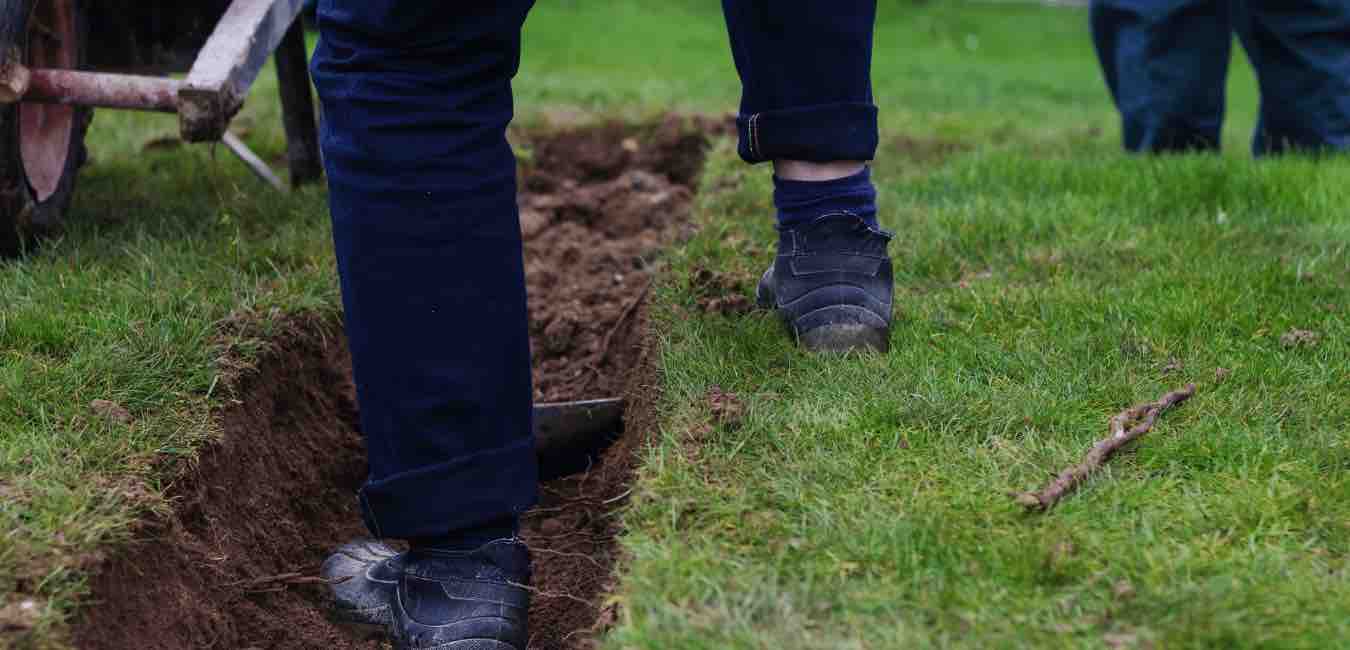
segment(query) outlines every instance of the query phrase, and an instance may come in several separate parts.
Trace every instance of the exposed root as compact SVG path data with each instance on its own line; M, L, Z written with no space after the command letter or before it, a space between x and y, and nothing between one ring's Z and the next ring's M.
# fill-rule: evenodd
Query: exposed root
M603 570L608 571L609 567L599 561L590 555L582 553L572 552L567 552L547 548L531 549L531 552L535 554L571 558L586 562L594 566Z
M535 598L550 599L566 599L593 609L597 606L589 600L580 597L568 592L558 591L548 591L539 589L531 585L512 581L508 581L509 585L523 589L531 593Z
M254 593L284 590L287 585L317 584L336 585L348 580L353 576L342 576L331 579L324 578L316 575L307 575L301 572L288 572L227 584L226 587L241 587L245 593ZM266 586L268 589L259 589Z
M1164 411L1190 398L1197 391L1194 383L1168 393L1156 401L1139 404L1123 411L1110 419L1110 436L1096 443L1087 454L1082 462L1064 470L1049 484L1037 492L1013 493L1012 497L1029 511L1045 511L1051 508L1066 495L1075 489L1106 462L1118 450L1151 430L1158 416Z

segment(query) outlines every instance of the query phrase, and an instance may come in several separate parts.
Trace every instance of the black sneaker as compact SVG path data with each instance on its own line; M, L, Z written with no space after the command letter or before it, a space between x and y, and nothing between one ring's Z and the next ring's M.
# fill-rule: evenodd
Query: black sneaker
M357 540L344 545L326 559L320 570L320 575L331 584L333 600L331 619L367 635L383 635L392 619L390 606L399 578L403 571L404 555L379 542L371 540Z
M530 597L528 586L531 576L529 549L517 539L499 539L472 551L459 552L417 548L408 553L392 603L390 627L396 648L404 650L525 650L528 639L527 619Z
M777 310L796 340L810 351L836 352L861 349L888 351L893 289L892 265L887 250L892 234L868 226L862 219L850 214L824 215L806 225L780 231L778 254L774 264L764 274L758 286L757 301L761 308Z

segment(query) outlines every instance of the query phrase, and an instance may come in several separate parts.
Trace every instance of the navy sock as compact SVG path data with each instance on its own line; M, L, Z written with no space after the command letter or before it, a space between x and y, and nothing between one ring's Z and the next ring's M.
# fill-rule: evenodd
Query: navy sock
M471 551L495 540L515 538L517 534L519 519L515 516L508 516L473 528L453 531L443 536L408 539L412 549L424 548L445 551Z
M866 167L854 175L827 181L804 181L790 180L774 177L774 199L780 229L789 229L812 221L821 216L836 212L849 212L859 217L873 228L878 228L876 216L876 191L870 180L870 169Z

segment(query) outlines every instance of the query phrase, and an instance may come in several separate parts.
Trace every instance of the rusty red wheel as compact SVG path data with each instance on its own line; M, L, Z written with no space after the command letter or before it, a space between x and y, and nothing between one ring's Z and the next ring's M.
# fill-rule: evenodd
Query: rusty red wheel
M22 103L0 109L0 255L12 255L37 236L54 234L60 227L74 191L75 178L85 157L83 139L91 114L89 108L52 104ZM33 68L78 68L82 66L85 40L81 0L0 0L0 51L21 54L24 63Z
M48 200L56 192L70 155L70 143L74 129L74 107L52 104L22 104L18 107L21 158L28 182L36 200L40 202ZM70 69L78 66L77 49L68 44L78 42L73 2L47 0L38 4L29 20L27 64L32 68L51 68Z

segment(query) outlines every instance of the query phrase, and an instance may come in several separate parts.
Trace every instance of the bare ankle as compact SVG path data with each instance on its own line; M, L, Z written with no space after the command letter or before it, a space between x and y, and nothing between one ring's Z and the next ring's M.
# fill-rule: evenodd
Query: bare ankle
M866 163L862 161L842 161L816 162L793 160L774 160L775 175L784 180L807 181L828 181L851 176L863 170Z

